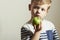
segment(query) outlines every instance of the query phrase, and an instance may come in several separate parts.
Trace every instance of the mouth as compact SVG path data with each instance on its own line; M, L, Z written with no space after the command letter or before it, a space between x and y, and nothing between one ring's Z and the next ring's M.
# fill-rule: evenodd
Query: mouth
M35 16L40 16L40 13L36 13Z

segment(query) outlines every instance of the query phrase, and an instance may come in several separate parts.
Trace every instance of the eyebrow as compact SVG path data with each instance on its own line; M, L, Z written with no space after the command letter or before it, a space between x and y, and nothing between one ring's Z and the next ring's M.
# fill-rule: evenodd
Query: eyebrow
M40 7L36 5L37 6L32 7L35 8L39 9Z

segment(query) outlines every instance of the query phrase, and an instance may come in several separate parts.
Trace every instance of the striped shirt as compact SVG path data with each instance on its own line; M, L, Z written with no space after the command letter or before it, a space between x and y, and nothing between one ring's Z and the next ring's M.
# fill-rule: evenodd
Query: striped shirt
M39 40L59 40L58 34L56 29L54 25L52 25L54 24L46 20L43 20L42 23L42 31L41 29ZM32 23L27 23L23 25L21 29L21 40L31 40L31 38L35 31L33 26Z

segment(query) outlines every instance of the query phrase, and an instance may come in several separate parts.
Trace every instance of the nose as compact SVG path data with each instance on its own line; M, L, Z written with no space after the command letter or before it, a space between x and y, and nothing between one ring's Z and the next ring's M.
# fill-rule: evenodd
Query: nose
M38 12L37 10L36 14L40 14L39 10Z

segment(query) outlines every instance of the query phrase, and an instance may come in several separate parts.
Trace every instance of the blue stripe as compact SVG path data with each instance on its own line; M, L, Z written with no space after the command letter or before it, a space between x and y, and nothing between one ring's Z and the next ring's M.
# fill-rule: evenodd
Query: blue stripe
M45 33L40 33L43 34L47 34Z
M42 35L39 37L44 37L48 35Z
M59 37L55 37L52 39L59 39Z

